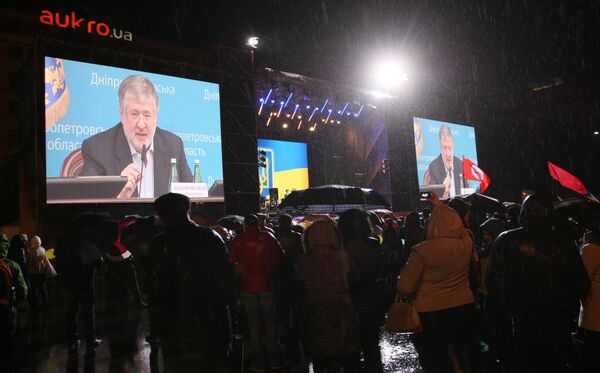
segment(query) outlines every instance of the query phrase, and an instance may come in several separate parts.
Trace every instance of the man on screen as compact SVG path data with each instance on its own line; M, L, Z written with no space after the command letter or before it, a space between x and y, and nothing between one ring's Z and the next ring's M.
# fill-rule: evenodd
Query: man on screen
M462 161L458 158L454 156L454 142L452 133L450 129L447 125L442 125L439 131L440 155L430 163L425 175L424 182L425 185L431 185L440 184L444 185L445 189L443 194L443 198L449 198L461 193L463 179L462 175L463 169Z
M175 158L177 162L179 181L192 182L192 175L188 165L181 138L170 132L156 127L159 108L159 100L153 82L140 75L131 75L121 81L118 94L121 123L82 142L82 152L84 160L81 176L112 175L127 176L128 181L116 198L149 197L149 198L167 193L171 166L170 159Z

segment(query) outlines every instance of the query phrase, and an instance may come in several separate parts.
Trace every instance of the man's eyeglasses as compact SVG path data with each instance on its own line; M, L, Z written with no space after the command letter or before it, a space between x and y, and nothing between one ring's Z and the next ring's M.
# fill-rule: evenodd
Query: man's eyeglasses
M149 112L145 111L146 112L130 111L132 112L127 112L127 116L130 120L135 121L137 122L140 118L141 117L144 122L147 122L153 119L153 114Z

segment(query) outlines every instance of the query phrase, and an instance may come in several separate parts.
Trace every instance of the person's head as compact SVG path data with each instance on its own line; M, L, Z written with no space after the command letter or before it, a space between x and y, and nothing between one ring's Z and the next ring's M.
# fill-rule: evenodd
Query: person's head
M331 250L337 250L341 249L343 242L342 234L335 224L334 220L319 220L310 225L304 233L303 238L305 248L307 253Z
M342 213L338 221L338 227L342 234L345 242L348 242L353 239L364 241L368 240L372 233L372 228L368 213L367 212L355 209L351 209Z
M450 238L459 238L464 239L466 230L458 213L453 209L443 204L439 204L433 211L426 228L426 238L429 239L441 237Z
M480 229L483 241L486 245L491 245L496 238L506 229L506 224L503 220L496 218L490 218L480 225Z
M136 151L141 152L144 144L147 148L151 145L156 130L159 107L159 100L153 83L148 79L140 75L131 75L121 81L118 92L120 116L125 136L130 144L134 147Z
M419 214L416 211L412 211L407 214L404 222L404 226L408 228L418 227L420 218Z
M453 137L450 128L446 125L441 125L439 132L440 152L446 169L451 169L453 166L454 150L454 146Z
M33 236L31 239L30 244L31 248L39 248L41 245L41 238L38 236Z
M394 229L395 222L393 218L391 217L386 217L384 221L384 225L386 229L387 230Z
M528 230L540 230L545 231L553 229L557 220L556 211L554 207L552 198L550 196L539 194L532 194L527 196L523 202L519 216L519 224L524 228Z
M185 195L174 193L167 193L156 199L154 203L154 208L162 222L166 225L170 225L189 220L189 214L191 206L190 199Z
M8 237L4 233L0 233L0 258L4 258L7 257L8 253L9 245Z
M448 202L449 207L453 208L458 213L462 220L465 227L469 227L471 222L471 204L470 204L462 198L458 197L454 197Z
M506 217L509 224L512 228L516 228L518 226L518 222L521 206L522 205L516 204L508 207L506 211Z
M257 213L256 216L258 219L258 226L261 228L263 228L267 226L267 215L263 213Z
M25 249L27 242L24 236L20 234L17 234L12 237L10 242L10 246L12 250L19 249Z
M583 236L583 243L586 244L595 244L599 245L600 243L600 235L598 232L592 231L586 231L584 235Z
M292 219L291 215L287 214L283 214L279 216L278 220L279 230L282 232L286 232L290 230L291 228L292 223Z
M251 229L259 229L260 222L259 221L259 217L255 214L250 214L244 218L244 222L245 228L246 230Z

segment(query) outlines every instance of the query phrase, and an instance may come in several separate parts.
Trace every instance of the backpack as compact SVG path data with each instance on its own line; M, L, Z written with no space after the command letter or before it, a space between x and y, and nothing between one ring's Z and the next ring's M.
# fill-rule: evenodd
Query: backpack
M15 290L13 282L13 276L12 271L8 262L4 259L0 259L0 306L11 306L15 299Z

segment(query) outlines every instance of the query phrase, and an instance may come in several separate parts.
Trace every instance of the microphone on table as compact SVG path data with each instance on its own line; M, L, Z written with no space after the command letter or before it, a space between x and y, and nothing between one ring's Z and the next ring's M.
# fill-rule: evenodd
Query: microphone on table
M142 162L140 175L140 179L138 192L138 196L141 197L141 188L143 184L142 183L143 173L147 160L147 153L148 149L145 143L143 145L141 153L141 162Z

